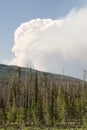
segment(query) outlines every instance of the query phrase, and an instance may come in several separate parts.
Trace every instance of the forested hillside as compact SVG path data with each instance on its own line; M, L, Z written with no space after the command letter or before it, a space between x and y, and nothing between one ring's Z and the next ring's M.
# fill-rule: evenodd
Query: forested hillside
M42 72L26 68L21 68L16 66L12 66L0 65L0 125L7 125L14 124L19 125L23 124L26 126L30 125L37 126L57 126L62 125L66 126L75 125L82 125L87 122L87 85L86 81L84 81L74 78L66 76Z

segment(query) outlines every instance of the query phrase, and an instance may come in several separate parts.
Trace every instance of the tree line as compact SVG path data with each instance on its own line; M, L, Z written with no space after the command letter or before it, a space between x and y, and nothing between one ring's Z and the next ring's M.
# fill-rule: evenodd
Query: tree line
M70 85L70 81L68 79L65 86L63 78L62 76L61 81L56 81L55 79L49 78L46 73L42 73L40 76L36 70L33 74L32 69L28 69L26 74L24 77L21 73L21 69L19 66L17 70L16 76L12 75L7 84L6 83L5 85L3 81L0 85L0 125L9 124L19 124L19 125L23 124L27 126L54 126L65 125L63 126L74 125L80 125L87 124L87 83L84 81L78 80L77 83Z

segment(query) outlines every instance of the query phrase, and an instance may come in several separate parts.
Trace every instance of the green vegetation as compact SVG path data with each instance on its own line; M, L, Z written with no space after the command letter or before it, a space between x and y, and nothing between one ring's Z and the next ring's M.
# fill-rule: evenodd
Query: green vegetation
M65 128L67 129L59 128L50 128L46 127L42 128L36 127L28 127L22 130L72 130L72 128ZM10 127L6 130L17 130L14 128ZM82 128L75 128L77 129L73 129L76 130L86 130ZM5 130L3 128L1 129L0 130Z
M40 74L36 71L32 72L32 69L28 69L27 68L26 73L23 77L22 73L21 68L18 67L15 75L11 76L6 84L4 82L0 83L0 128L2 128L5 130L16 130L20 128L20 130L39 130L42 128L45 130L48 128L46 127L51 128L47 130L56 130L66 128L65 130L72 130L72 127L76 129L76 127L80 128L76 130L81 130L80 127L84 130L86 130L87 128L87 84L85 81L77 80L75 82L71 82L69 79L65 79L62 75L60 80L51 77L45 73Z

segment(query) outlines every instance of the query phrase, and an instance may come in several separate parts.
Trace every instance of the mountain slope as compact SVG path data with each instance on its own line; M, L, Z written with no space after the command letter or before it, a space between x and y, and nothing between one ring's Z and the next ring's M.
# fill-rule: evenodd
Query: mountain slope
M22 124L24 123L30 126L33 122L34 127L35 126L43 125L48 126L54 126L55 124L59 125L59 123L63 125L66 124L68 125L69 123L73 125L73 122L76 126L76 122L80 123L82 126L83 117L84 117L86 113L87 103L87 83L75 78L56 74L49 73L33 70L33 69L14 66L0 65L0 109L3 113L0 117L4 116L5 115L6 116L5 121L5 122L13 124L15 123ZM4 121L4 117L2 120L2 125ZM85 104L84 106L82 105ZM80 122L77 121L79 120Z
M37 71L38 76L39 79L43 74L44 73L46 74L48 79L50 80L54 80L55 82L59 81L57 82L61 82L62 79L63 85L64 85L68 84L67 83L68 80L70 85L74 85L78 82L82 80L76 78L63 75L57 74L47 73L45 72ZM6 79L6 81L12 77L10 76L13 76L14 75L15 77L17 72L18 66L10 66L2 64L0 64L0 82L4 80L5 81ZM20 67L21 69L21 73L22 77L25 77L28 73L30 69L28 68ZM32 68L32 74L34 77L35 73L36 70L33 70Z

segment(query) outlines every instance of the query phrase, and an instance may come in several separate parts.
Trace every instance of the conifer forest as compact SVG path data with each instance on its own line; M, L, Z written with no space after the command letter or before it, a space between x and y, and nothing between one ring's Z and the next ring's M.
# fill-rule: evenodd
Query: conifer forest
M26 69L25 73L22 72L20 67L17 67L16 73L14 73L10 77L8 73L8 79L4 79L0 81L0 127L6 130L6 126L12 126L17 128L18 126L31 127L45 127L43 126L50 127L55 127L59 128L62 127L66 128L67 127L71 127L73 128L77 126L80 128L80 127L84 127L83 130L85 130L87 123L87 83L85 80L73 79L66 78L62 74L59 78L56 76L51 76L48 74L44 72L41 73L35 70L30 69Z

